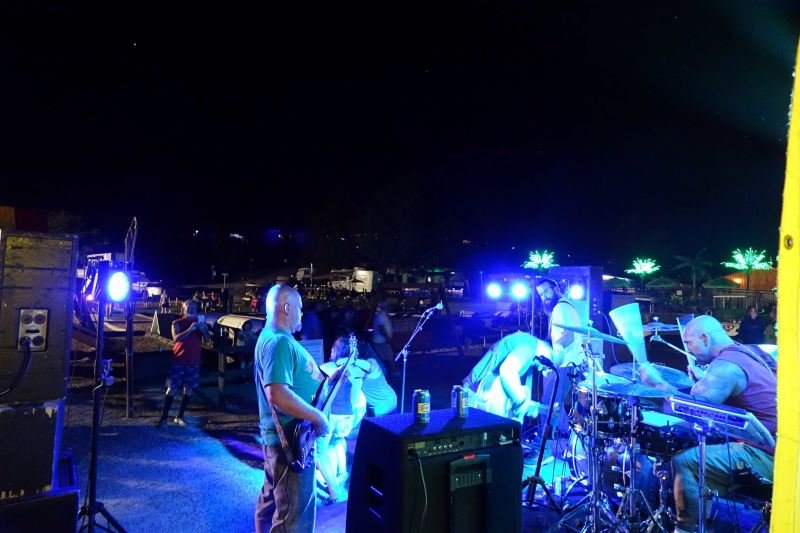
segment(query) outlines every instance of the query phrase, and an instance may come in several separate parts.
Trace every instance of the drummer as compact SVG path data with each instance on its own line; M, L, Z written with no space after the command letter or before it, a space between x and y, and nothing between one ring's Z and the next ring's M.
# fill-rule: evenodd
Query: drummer
M723 404L750 411L774 437L777 429L776 398L776 372L770 356L754 345L742 345L733 341L714 317L702 315L687 323L682 339L690 352L697 357L697 365L708 365L705 370L698 366L691 366L689 372L698 380L691 389L692 396L699 400ZM707 487L725 497L731 488L732 475L747 472L750 479L759 478L769 481L773 480L774 452L743 441L706 446L706 481ZM676 531L694 531L699 525L699 450L696 446L676 454L672 459L677 525ZM674 388L665 381L653 365L645 363L639 372L642 380L650 385L664 389Z

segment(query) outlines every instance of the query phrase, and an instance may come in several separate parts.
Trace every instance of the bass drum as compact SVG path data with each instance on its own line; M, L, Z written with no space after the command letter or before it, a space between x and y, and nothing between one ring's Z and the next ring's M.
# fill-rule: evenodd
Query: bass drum
M617 512L626 489L630 485L631 463L631 454L625 439L606 439L600 466L600 488L606 495L613 506L613 512ZM644 453L640 453L634 456L635 489L641 492L651 509L655 510L659 504L659 483L654 470L654 461ZM570 468L575 479L585 478L584 485L588 487L590 480L586 449L588 449L588 437L573 431L570 440L570 447L571 453ZM638 509L642 517L648 517L648 510L641 497L637 496L636 500Z

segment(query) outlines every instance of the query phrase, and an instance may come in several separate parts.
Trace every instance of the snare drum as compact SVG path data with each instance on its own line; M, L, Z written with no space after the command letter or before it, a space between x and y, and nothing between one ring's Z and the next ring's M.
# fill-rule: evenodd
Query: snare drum
M692 431L690 423L680 418L656 411L642 410L640 419L636 429L636 437L642 452L647 455L662 458L670 458L677 452L697 444L697 440Z
M603 438L623 436L629 434L630 418L630 409L626 397L603 390L603 385L619 383L627 384L631 382L624 378L604 373L597 373L597 436ZM577 384L577 392L576 425L588 430L591 426L592 382L588 380Z

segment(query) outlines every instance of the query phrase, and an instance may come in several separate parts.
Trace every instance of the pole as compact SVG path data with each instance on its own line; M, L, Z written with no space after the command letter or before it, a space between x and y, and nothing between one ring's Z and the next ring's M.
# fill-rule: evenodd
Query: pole
M126 403L125 418L131 418L134 416L133 409L133 397L134 389L133 385L134 375L133 327L133 318L135 305L135 301L129 298L126 302L125 306L126 324L125 368L126 374Z

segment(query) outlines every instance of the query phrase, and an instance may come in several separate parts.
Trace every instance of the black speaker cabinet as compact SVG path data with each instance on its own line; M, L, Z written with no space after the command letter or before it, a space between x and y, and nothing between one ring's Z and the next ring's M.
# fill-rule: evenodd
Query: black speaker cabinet
M77 236L10 231L4 230L0 233L0 340L0 393L18 382L11 392L0 397L0 404L56 400L65 396L68 364L70 355L77 254ZM23 375L26 360L23 339L29 342L31 356L29 371Z
M414 424L413 413L363 419L357 442L349 491L346 528L347 533L374 532L388 533L447 532L470 533L497 531L512 533L521 532L521 488L523 457L520 441L520 425L515 421L473 409L466 419L455 418L451 409L431 411L430 423L423 425Z

